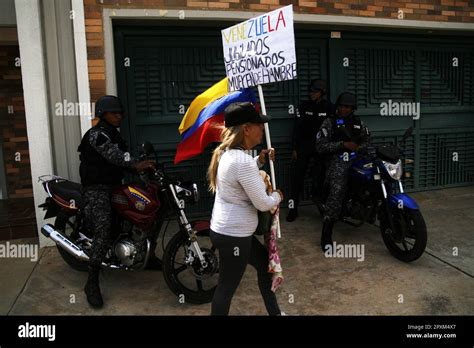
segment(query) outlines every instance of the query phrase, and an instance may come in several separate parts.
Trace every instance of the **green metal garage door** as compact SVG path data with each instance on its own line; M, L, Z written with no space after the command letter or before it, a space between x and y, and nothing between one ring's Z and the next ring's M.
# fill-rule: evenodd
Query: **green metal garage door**
M173 163L176 147L180 140L177 128L184 114L185 109L197 95L218 81L225 77L220 32L217 28L149 27L144 28L117 26L115 32L116 62L124 62L127 57L130 63L128 67L117 64L117 76L119 96L124 100L128 115L123 131L130 142L132 151L137 149L140 143L146 140L151 141L158 150L160 162L164 163L169 172L174 172L198 181L204 197L198 207L194 208L194 213L209 212L212 205L211 197L206 190L207 186L205 175L210 158L211 148L202 155L174 166ZM322 39L322 34L318 36L303 33L296 39L299 80L264 86L267 107L273 118L271 125L273 147L277 147L279 160L276 165L277 183L288 193L290 166L290 146L294 117L292 105L295 109L301 96L305 96L310 78L327 78L327 40ZM222 28L231 25L227 22Z
M405 129L412 125L416 130L415 135L406 145L408 155L415 160L414 165L407 165L405 169L413 175L405 180L406 187L413 190L423 190L474 183L474 49L472 43L459 39L428 39L405 35L401 41L400 36L385 34L382 41L380 36L366 36L362 41L358 35L348 33L343 40L330 40L331 61L343 62L345 58L349 65L336 64L331 66L330 73L334 95L346 89L357 94L359 105L359 113L374 133L373 143L385 143L400 139ZM421 106L419 120L400 116L380 117L380 103L390 100L402 102L420 102Z
M414 126L417 134L406 142L407 154L416 161L405 168L413 175L405 181L407 188L416 190L474 183L474 98L474 50L469 44L440 39L427 44L426 38L418 38L405 34L402 42L399 36L386 34L383 38L361 34L343 33L343 39L328 39L329 32L295 29L298 65L298 80L264 86L268 113L273 116L270 126L274 145L278 150L278 160L276 167L278 184L285 192L289 192L291 139L294 116L291 105L296 107L300 98L305 98L308 81L312 78L328 78L332 99L345 89L357 94L360 105L358 112L373 131L374 143L386 143L399 139L407 127ZM194 208L194 213L209 213L212 203L210 195L206 194L205 174L210 157L210 149L200 156L176 166L172 165L177 143L180 139L177 129L187 107L195 96L225 76L222 54L220 28L228 27L228 22L210 27L199 26L189 27L168 25L148 27L114 26L118 90L128 110L127 124L122 129L134 150L145 140L151 141L158 150L160 160L169 171L197 180L204 195L200 205ZM389 99L396 101L421 101L421 117L418 122L406 117L379 117L379 104ZM459 66L454 69L450 63L455 55L459 60ZM308 198L310 185L309 180L305 186L304 197ZM453 153L457 153L457 161L453 161ZM130 65L122 65L126 58Z

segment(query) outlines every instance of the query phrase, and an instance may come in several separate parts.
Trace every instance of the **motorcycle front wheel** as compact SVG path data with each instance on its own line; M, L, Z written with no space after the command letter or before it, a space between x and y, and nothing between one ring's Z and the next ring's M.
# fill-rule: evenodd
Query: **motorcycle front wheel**
M205 230L197 233L197 241L207 263L207 267L203 268L199 259L189 248L190 243L188 237L185 233L179 232L173 236L167 245L163 257L163 275L168 286L173 293L178 296L180 303L202 304L211 302L217 285L218 277L218 258L216 249L212 244L209 237L209 230Z
M390 253L396 258L405 262L411 262L417 260L423 253L426 247L427 241L427 231L425 222L420 210L400 209L395 209L391 211L394 227L394 231L390 226L387 217L383 213L380 223L380 228L383 240Z

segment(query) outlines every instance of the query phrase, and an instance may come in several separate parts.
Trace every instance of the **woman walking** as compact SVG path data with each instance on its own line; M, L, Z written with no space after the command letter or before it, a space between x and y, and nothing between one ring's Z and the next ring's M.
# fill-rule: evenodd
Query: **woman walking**
M268 264L268 253L264 246L253 236L258 224L257 210L262 211L267 211L278 205L283 198L281 191L277 190L270 195L267 194L265 184L258 171L266 162L265 156L268 155L274 158L274 151L262 150L258 156L253 158L244 151L253 149L257 145L261 143L263 135L263 125L271 118L259 114L251 102L244 103L233 103L226 108L224 113L225 127L222 134L222 142L214 151L208 171L208 176L210 189L215 195L215 201L212 213L210 238L213 244L219 251L219 279L212 303L211 315L228 315L232 299L245 271L247 264L251 264L257 271L259 288L269 315L277 315L281 314L275 295L271 290L272 281L271 274L267 272Z

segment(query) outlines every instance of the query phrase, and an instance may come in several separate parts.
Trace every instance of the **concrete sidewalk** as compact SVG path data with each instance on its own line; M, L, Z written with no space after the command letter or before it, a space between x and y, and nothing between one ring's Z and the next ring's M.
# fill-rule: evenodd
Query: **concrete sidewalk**
M384 245L378 227L365 225L357 229L341 223L335 226L334 240L338 243L363 244L365 248L365 258L363 262L346 258L325 258L319 246L321 219L314 206L300 207L300 217L293 223L285 222L286 210L281 212L283 238L279 242L284 270L285 282L277 293L281 308L289 315L362 315L369 314L392 315L474 315L474 186L413 194L420 205L428 228L428 248L420 259L410 264L402 263L390 255ZM41 250L39 262L35 263L25 259L0 259L0 266L0 315L76 315L87 314L110 315L209 315L210 305L180 304L177 297L167 288L161 272L146 271L134 272L107 270L102 274L102 288L106 306L97 312L88 306L83 290L87 275L70 269L61 258L55 247ZM267 314L259 293L254 269L249 266L232 303L231 314L240 315ZM170 223L168 236L178 229ZM453 255L453 248L457 248L458 256Z

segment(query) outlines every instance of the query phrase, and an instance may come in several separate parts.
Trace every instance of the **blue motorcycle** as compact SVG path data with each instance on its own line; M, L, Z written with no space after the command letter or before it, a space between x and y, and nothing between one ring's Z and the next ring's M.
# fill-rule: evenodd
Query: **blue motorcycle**
M401 150L396 144L389 146L369 147L362 153L350 153L351 157L354 161L350 169L348 188L341 215L342 221L355 227L359 227L366 222L374 224L378 220L380 224L380 229L384 243L394 257L405 262L410 262L419 258L424 252L427 242L427 231L425 221L415 200L405 193L401 182L402 172ZM413 133L413 128L409 127L403 137L403 142ZM319 204L320 212L324 208Z

